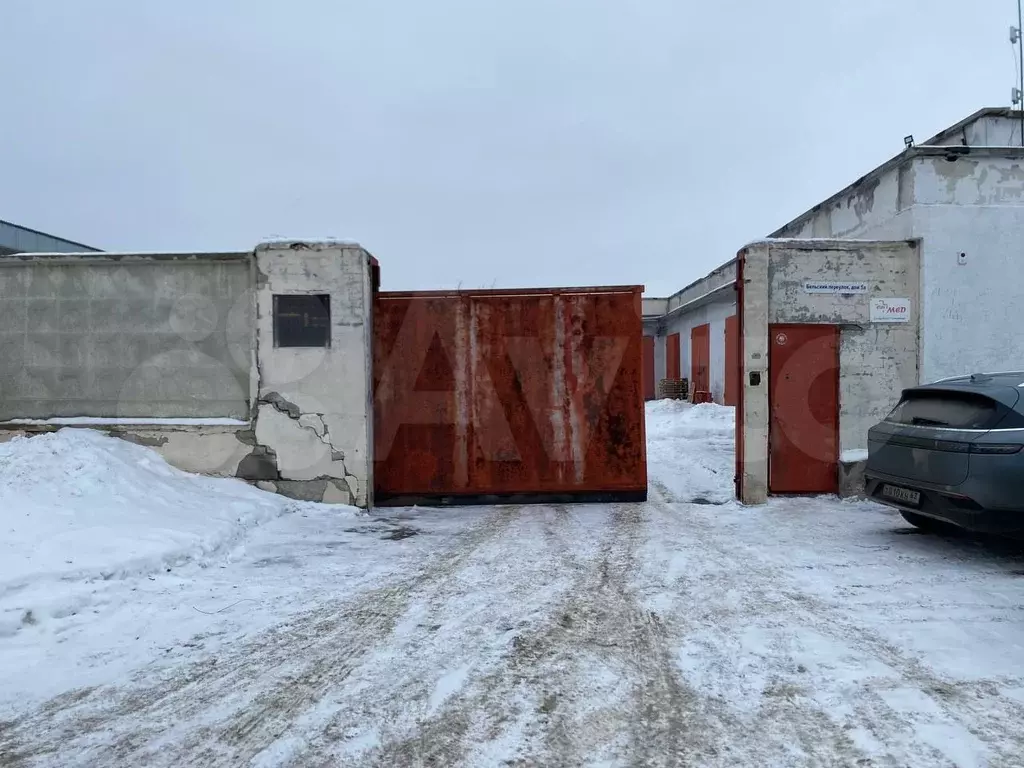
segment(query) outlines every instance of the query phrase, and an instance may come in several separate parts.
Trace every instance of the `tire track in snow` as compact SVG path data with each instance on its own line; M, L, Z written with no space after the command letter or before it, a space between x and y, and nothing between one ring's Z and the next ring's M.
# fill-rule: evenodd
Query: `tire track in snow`
M291 722L329 689L342 683L366 652L384 641L407 608L411 592L446 580L478 547L501 533L519 511L516 507L498 508L490 518L454 540L450 549L437 553L412 577L294 616L288 622L262 634L230 652L178 667L168 674L158 669L141 671L130 684L116 688L102 688L76 698L59 697L9 724L0 741L0 752L14 765L29 765L41 758L67 753L71 749L88 764L176 764L233 765L250 760L287 730ZM70 757L61 760L61 765L73 765Z
M739 587L745 594L739 611L730 616L704 617L726 635L745 620L752 622L771 618L783 626L804 627L832 642L838 648L847 648L875 662L880 662L892 675L865 676L831 711L852 708L842 726L812 696L807 676L778 664L765 694L773 691L776 702L765 701L755 722L746 721L745 727L769 733L791 724L794 738L811 754L825 760L838 752L853 761L888 764L896 758L888 753L887 745L903 745L921 722L921 711L933 710L949 722L958 739L994 752L995 765L1014 765L1024 751L1024 737L1006 732L1005 724L1024 718L1024 703L998 694L999 685L1008 683L1020 688L1022 681L949 680L822 599L785 585L791 581L783 569L748 555L741 545L729 545L725 531L700 519L707 511L694 509L682 524L692 526L705 560L723 562L728 581L722 584L722 592ZM675 503L670 493L658 485L650 501L668 519L682 521L682 510L668 506ZM914 752L941 765L952 759L942 744L915 743ZM719 673L723 678L736 673L734 659L721 655L723 647L706 649L711 658L718 656ZM859 729L877 743L855 747L851 735ZM825 740L833 740L832 752L821 753L817 747ZM787 660L788 649L778 648L778 663Z
M588 559L581 558L579 546L572 547L573 538L582 535L583 527L558 529L551 533L565 542L573 582L563 601L556 605L544 626L518 635L506 660L507 670L490 682L498 700L512 698L518 686L536 708L530 735L513 765L590 765L601 756L617 760L617 764L652 766L684 765L701 730L694 721L694 694L683 685L673 662L673 649L660 616L641 607L629 583L639 541L645 537L645 504L611 506L607 522L598 527L598 543ZM593 508L560 508L566 517L586 522ZM608 672L606 680L594 671Z
M533 692L516 661L521 656L523 629L549 614L571 582L570 575L580 567L580 550L588 550L587 534L579 535L579 517L562 507L525 507L502 541L493 541L476 556L488 570L481 575L473 562L455 581L429 597L430 612L422 621L438 621L448 633L443 636L410 636L401 652L409 654L408 668L400 669L398 681L389 681L371 696L364 718L394 724L383 730L376 746L353 755L346 744L318 745L339 763L364 766L426 765L490 765L499 762L500 745L510 732L524 728L527 740L538 716L530 702ZM462 683L436 709L422 705L431 685L417 677L429 676L466 657L474 660ZM336 720L343 722L352 715L349 710L337 713ZM461 603L472 614L456 618ZM303 765L303 758L296 758L291 765ZM475 580L482 575L488 580L482 584Z

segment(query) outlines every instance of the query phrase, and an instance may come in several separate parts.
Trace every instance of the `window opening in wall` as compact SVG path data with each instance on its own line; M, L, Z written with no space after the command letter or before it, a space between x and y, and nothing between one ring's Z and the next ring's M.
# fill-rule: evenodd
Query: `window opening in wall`
M330 347L330 297L326 293L317 295L273 295L274 347Z

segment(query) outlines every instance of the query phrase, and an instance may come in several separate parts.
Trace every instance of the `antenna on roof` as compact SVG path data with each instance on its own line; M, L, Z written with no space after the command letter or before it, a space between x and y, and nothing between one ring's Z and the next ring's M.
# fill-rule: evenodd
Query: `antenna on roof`
M1021 146L1024 147L1024 35L1022 31L1024 27L1024 15L1022 15L1022 0L1017 0L1018 22L1017 26L1010 26L1010 42L1017 45L1017 54L1016 58L1018 83L1011 91L1012 104L1017 106L1020 113L1021 137Z

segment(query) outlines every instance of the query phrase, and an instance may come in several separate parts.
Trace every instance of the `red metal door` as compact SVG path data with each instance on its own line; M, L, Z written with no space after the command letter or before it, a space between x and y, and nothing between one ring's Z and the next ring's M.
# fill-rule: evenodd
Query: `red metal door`
M680 333L674 333L667 336L666 347L666 378L671 379L681 379L680 353L681 346Z
M642 286L607 288L377 294L374 310L374 479L376 500L383 503L413 503L418 500L471 503L551 500L644 499L647 485L643 395L643 346L640 301Z
M835 493L838 488L838 370L839 328L832 325L770 325L769 382L769 490L773 493Z
M726 318L725 323L725 364L723 401L726 406L737 406L740 366L738 322L738 317L734 315Z
M710 386L709 368L710 360L710 329L708 323L691 329L691 373L690 392L695 393L710 393Z
M643 383L644 399L649 401L656 398L655 365L655 341L654 337L648 336L643 336Z

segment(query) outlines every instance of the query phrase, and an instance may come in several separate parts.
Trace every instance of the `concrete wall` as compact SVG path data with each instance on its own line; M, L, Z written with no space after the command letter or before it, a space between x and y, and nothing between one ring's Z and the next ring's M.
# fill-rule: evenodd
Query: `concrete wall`
M921 377L925 381L982 371L1024 369L1024 325L1019 318L1024 289L1020 281L1024 226L1024 160L994 157L948 161L940 157L919 158L915 167L915 191L914 229L923 239L923 304Z
M771 245L768 277L770 286L769 323L820 323L840 325L840 452L867 449L867 430L891 410L903 388L917 384L919 309L919 258L917 244L900 241L871 243L835 241L798 244ZM870 318L870 300L877 297L910 299L910 318L904 323L871 323ZM804 280L862 280L869 285L867 294L809 294L804 291Z
M251 326L249 256L245 254L190 254L121 258L95 255L3 257L0 265L0 419L72 416L119 417L248 417Z
M767 495L768 449L768 325L774 322L840 325L839 376L839 453L866 449L868 429L890 410L903 388L918 382L919 285L919 248L916 242L812 241L765 242L746 248L744 272L744 458L751 463L744 469L743 501L757 503ZM910 299L909 321L901 323L878 323L870 320L870 301L877 297ZM868 287L866 294L806 293L803 283L807 281L842 280L863 281ZM757 373L761 380L756 386L750 383L750 373Z
M912 237L911 218L905 214L914 202L907 194L908 176L912 165L908 162L876 177L867 177L834 199L821 204L776 232L773 237L804 239L817 238L906 239Z
M1020 233L1024 231L1024 159L981 150L959 157L930 154L915 155L876 178L870 177L834 202L823 204L778 232L784 237L915 239L921 240L921 356L919 374L921 382L979 371L1024 368L1024 326L1019 322L1017 310L1023 292L1016 277L1021 259ZM973 143L1005 142L1018 121L992 117L970 125L961 132ZM950 144L961 144L947 137Z
M157 449L170 464L191 472L238 477L294 498L372 506L371 356L372 302L371 256L356 244L290 242L259 245L253 254L158 256L112 256L66 257L66 263L48 257L0 258L0 372L2 419L34 422L1 424L0 441L16 434L57 429L71 417L93 417L88 426ZM274 343L273 296L284 294L329 294L331 307L330 347L279 347ZM19 398L19 384L39 366L41 344L54 347L48 361L59 370L58 378L83 382L84 396L72 389L42 390L46 397ZM114 356L117 343L139 348L144 358ZM26 324L36 315L47 319L41 334L26 332ZM111 343L109 354L98 344Z
M741 251L743 266L742 304L738 308L742 316L741 365L740 387L742 392L740 411L741 432L737 436L737 449L743 473L737 478L739 499L744 503L751 504L764 503L768 494L768 440L769 406L768 378L769 318L769 245L763 242L749 245Z
M275 454L279 488L292 488L294 483L305 483L313 497L331 501L353 501L360 506L372 506L372 289L369 255L358 246L316 243L263 244L256 249L257 290L256 337L258 368L258 408L255 432L257 446L269 447ZM275 347L272 312L274 294L326 294L330 296L331 314L330 347L284 348Z
M654 354L655 356L655 369L656 397L657 395L657 383L666 378L667 372L667 351L668 343L663 326L659 325L655 338Z
M927 141L928 145L953 146L968 145L974 147L1014 146L1022 146L1020 113L1009 110L1000 110L995 114L984 115L968 123L958 130L945 132Z

